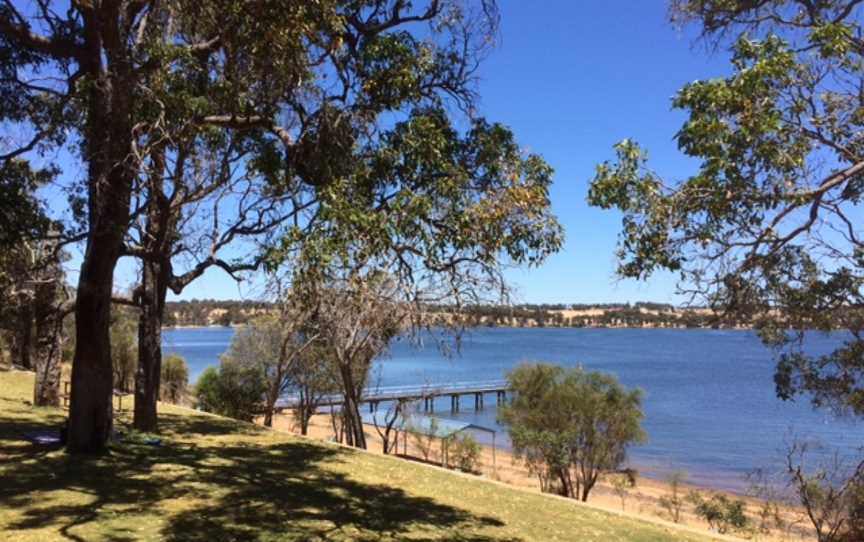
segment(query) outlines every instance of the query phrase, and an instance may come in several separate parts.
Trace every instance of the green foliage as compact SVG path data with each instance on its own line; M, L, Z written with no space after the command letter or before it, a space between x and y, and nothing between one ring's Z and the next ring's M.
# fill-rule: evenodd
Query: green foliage
M217 412L220 404L220 375L219 368L215 367L207 367L199 376L195 387L196 405L199 409L210 412Z
M60 226L48 218L42 203L36 196L36 190L56 177L57 171L50 169L34 171L29 163L23 160L0 161L0 199L3 203L3 209L0 213L0 248L5 252L13 248L23 240L31 240L43 238L50 228L57 228ZM3 279L3 266L0 264L0 284ZM0 256L1 263L4 256Z
M261 411L266 387L264 376L259 367L245 365L232 360L227 356L222 358L219 368L210 367L201 374L196 385L197 406L206 411L245 421L252 421L256 415Z
M720 493L714 493L707 500L698 491L691 491L686 498L693 504L695 513L706 521L711 528L722 534L745 531L751 522L745 513L745 504L743 500L730 498Z
M184 397L188 383L188 367L184 358L178 354L173 353L162 360L161 368L160 389L160 396L163 401L168 401L176 404L181 402Z
M619 275L642 279L659 270L674 270L681 278L680 288L713 308L730 323L756 323L764 343L776 349L778 364L775 380L779 397L789 399L807 392L816 406L828 406L841 413L864 414L864 349L860 339L864 326L864 256L859 217L864 185L864 116L859 88L846 82L858 79L864 66L860 8L854 0L832 0L815 3L793 0L767 2L675 0L672 18L701 26L705 39L731 47L731 70L726 77L692 82L679 89L672 106L688 116L676 137L680 150L698 164L696 171L681 181L671 182L649 168L646 153L636 142L626 140L615 146L616 160L598 165L587 199L593 205L623 212L619 249ZM830 354L814 357L804 347L807 331L848 330L847 341Z
M350 176L333 182L320 191L320 220L314 227L293 230L270 253L271 266L285 261L302 245L300 266L312 281L334 267L370 266L386 272L410 288L427 287L445 280L465 286L458 288L442 288L430 295L438 302L454 304L479 299L501 290L501 263L538 264L561 247L563 234L560 225L551 213L548 193L552 178L551 168L538 156L524 156L512 133L502 126L476 119L466 134L459 133L442 107L418 107L359 155Z
M448 464L464 472L475 472L479 462L482 449L480 445L472 435L464 432L451 436L446 439L446 445L448 457Z
M627 390L612 376L597 372L587 372L580 368L567 369L553 364L522 364L507 375L514 396L511 402L500 410L499 419L508 425L516 457L525 461L530 471L539 477L543 491L557 491L565 495L586 500L601 473L618 470L626 458L626 450L631 444L644 441L645 435L641 428L641 390Z

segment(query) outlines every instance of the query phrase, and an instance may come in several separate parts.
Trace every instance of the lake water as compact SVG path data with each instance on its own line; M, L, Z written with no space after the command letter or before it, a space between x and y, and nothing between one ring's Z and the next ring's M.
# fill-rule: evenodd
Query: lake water
M460 352L448 358L432 343L420 349L403 341L396 343L389 354L379 362L372 380L382 386L442 384L503 379L511 368L523 361L545 361L614 373L625 385L641 387L644 392L644 427L650 440L630 451L630 463L644 475L660 478L675 470L686 470L692 483L736 491L746 490L746 474L757 468L777 469L781 464L783 445L791 433L804 438L816 438L850 456L864 443L864 425L848 420L838 420L826 412L814 412L806 401L784 402L775 397L771 354L751 331L719 330L588 329L549 328L537 329L483 328L464 336ZM168 329L162 334L165 351L183 354L189 365L193 382L204 368L218 363L218 356L225 351L233 334L232 328ZM435 409L438 414L497 429L493 396L486 396L486 410L473 412L473 397L462 398L462 413L449 414L449 398L440 399ZM820 335L812 337L808 346L815 352L829 351L837 340ZM498 437L498 442L508 446L507 438Z

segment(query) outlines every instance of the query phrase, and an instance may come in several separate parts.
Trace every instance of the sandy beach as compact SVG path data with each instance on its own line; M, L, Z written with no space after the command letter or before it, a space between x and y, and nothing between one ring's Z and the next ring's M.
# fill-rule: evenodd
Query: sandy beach
M628 489L623 501L609 480L601 480L591 493L588 502L590 506L652 521L660 520L671 521L669 514L661 505L660 498L673 494L670 485L662 481L639 477L635 487ZM527 490L541 492L538 480L528 472L527 468L508 451L483 446L476 475L494 480ZM758 499L726 493L729 497L742 499L746 502L748 514L756 531L749 538L769 541L814 540L815 536L810 528L802 509L783 507L780 514L787 526L781 531L775 528L770 533L758 532L760 513L766 503ZM328 414L320 414L313 417L309 425L308 437L321 440L334 441L334 431ZM426 461L411 434L406 438L400 433L397 456L410 461ZM685 503L682 510L680 523L698 529L710 530L708 524L693 514L691 504ZM273 426L275 430L294 433L299 432L289 412L274 416ZM366 425L367 449L374 453L383 453L382 439L374 426ZM679 494L683 499L689 491L697 490L705 494L722 492L684 484L679 490ZM440 446L436 443L429 458L429 463L440 465Z

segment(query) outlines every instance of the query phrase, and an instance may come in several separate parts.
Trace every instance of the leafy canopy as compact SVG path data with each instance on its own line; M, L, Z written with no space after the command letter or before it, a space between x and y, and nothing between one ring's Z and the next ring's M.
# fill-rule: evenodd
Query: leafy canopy
M846 0L808 1L679 0L673 3L673 18L683 23L694 22L712 44L731 46L731 73L726 77L688 83L674 97L673 106L688 115L676 137L680 150L700 164L692 176L674 182L649 169L646 152L633 140L624 140L615 147L616 159L599 164L588 195L590 204L623 213L618 268L620 276L643 279L662 269L680 274L680 291L693 301L709 305L730 322L756 323L765 343L777 349L778 363L775 379L779 396L787 399L808 391L816 404L864 415L864 311L864 240L861 236L861 196L864 189L864 107L860 90L863 56L860 2ZM827 356L809 356L804 345L807 330L846 330L844 343Z

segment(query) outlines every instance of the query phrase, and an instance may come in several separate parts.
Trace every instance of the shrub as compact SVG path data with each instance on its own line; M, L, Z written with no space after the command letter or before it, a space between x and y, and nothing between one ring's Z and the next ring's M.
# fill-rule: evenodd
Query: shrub
M710 527L719 533L724 534L735 531L743 531L749 526L749 520L745 513L745 504L743 500L737 499L731 499L725 495L718 493L713 494L710 498L706 499L699 492L693 491L688 494L688 499L694 506L694 510L697 515L707 521Z
M203 410L246 421L252 421L257 413L261 412L266 385L264 377L259 368L246 366L223 358L218 369L212 367L205 370L199 378L196 388L197 406Z
M161 400L170 402L175 404L180 402L185 394L188 383L188 367L183 357L178 354L171 354L163 360L161 368L160 389L160 396Z
M625 460L627 448L632 444L644 440L642 428L641 391L625 389L614 376L579 368L567 369L546 363L522 364L507 375L514 396L510 404L501 409L500 420L510 426L510 434L516 458L524 460L532 473L538 476L544 491L554 490L564 495L585 501L601 474L618 471Z
M467 433L448 437L447 449L449 458L452 460L447 462L464 472L475 472L478 464L481 452L481 447L474 437Z

